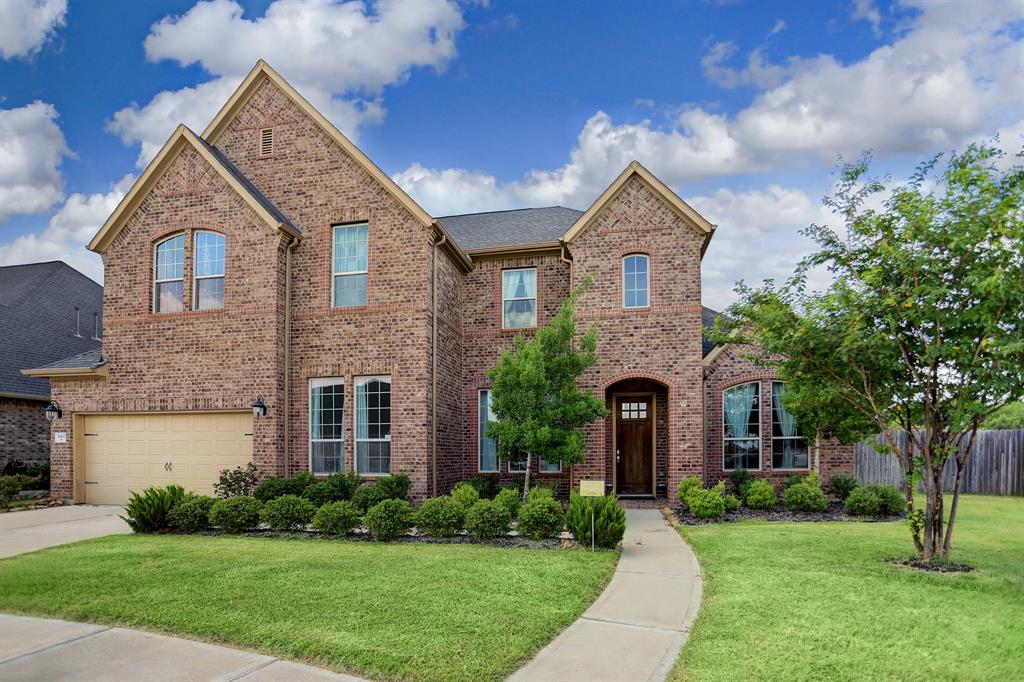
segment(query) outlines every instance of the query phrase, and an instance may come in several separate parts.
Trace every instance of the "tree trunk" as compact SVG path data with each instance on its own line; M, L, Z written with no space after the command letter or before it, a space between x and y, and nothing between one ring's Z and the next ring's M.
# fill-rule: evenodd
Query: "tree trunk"
M950 516L946 527L946 531L942 546L940 555L943 560L948 560L949 556L953 528L956 518L962 477L965 465L961 465L961 460L957 457L957 470L954 485Z
M523 502L526 502L528 494L529 488L531 465L531 460L532 456L530 454L526 454L526 459L524 483L522 499Z
M883 432L887 440L891 445L901 466L904 476L904 490L908 517L912 518L915 511L913 492L914 465L913 454L913 442L912 435L908 429L907 433L907 441L906 448L899 447L892 431L888 429ZM921 557L924 552L924 545L921 538L920 530L911 525L910 527L916 552Z

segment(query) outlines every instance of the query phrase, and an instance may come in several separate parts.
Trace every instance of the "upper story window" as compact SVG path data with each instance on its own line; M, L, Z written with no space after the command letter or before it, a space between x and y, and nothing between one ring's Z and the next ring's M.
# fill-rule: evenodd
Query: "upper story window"
M157 313L170 312L178 312L183 311L185 234L178 234L157 244L154 253L154 271L153 312Z
M315 474L329 474L342 471L344 467L344 380L339 378L318 378L310 380L310 470Z
M727 470L740 469L760 469L760 427L759 404L759 382L751 382L727 388L723 393L723 421L724 429L723 438L724 450L723 468Z
M510 329L535 327L537 323L537 273L536 268L521 268L502 271L502 280L503 328Z
M496 440L486 435L488 426L491 422L496 420L490 406L490 391L482 388L479 392L478 403L478 471L482 473L495 473L499 471Z
M368 224L335 226L333 230L333 308L346 307L365 306L367 302L368 272Z
M632 254L623 258L623 307L628 308L645 308L649 306L649 256L642 254Z
M794 416L786 410L782 400L785 392L785 382L775 381L772 385L772 465L773 469L808 469L808 449L806 441L799 432Z
M356 473L368 475L380 475L389 474L391 470L391 383L389 377L365 377L356 380Z
M194 262L195 266L193 304L194 309L199 310L219 309L224 307L225 240L224 235L206 231L200 231L195 234Z

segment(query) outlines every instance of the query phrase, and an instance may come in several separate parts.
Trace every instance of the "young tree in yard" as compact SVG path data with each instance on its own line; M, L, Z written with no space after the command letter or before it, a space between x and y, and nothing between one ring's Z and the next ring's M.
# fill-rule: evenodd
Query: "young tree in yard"
M486 435L496 440L499 456L508 461L525 460L526 473L523 492L524 500L528 491L532 456L539 455L545 462L571 465L584 459L583 427L607 413L603 401L592 394L579 389L576 383L579 377L596 362L596 328L577 338L575 328L575 304L580 295L593 284L589 277L569 297L549 324L537 330L536 335L530 341L517 334L513 348L503 353L494 368L488 373L491 383L491 408L497 420L490 422Z
M773 366L789 384L787 407L816 427L823 423L848 440L882 430L908 479L907 504L914 545L922 559L948 559L963 473L970 458L979 424L1001 407L1024 395L1024 168L998 169L1002 153L988 146L974 146L950 155L941 176L934 177L939 156L920 166L906 185L895 187L877 209L868 204L887 186L868 177L868 159L844 167L833 196L825 200L845 222L845 235L816 224L804 231L820 249L800 263L794 278L782 287L767 281L762 288L738 287L741 298L717 333L721 340L760 345L766 352L762 362ZM942 469L951 457L957 469L948 523L944 529ZM823 293L808 293L806 286L808 270L825 265L834 279ZM913 508L912 487L919 475L928 498L924 512ZM908 445L903 447L891 437L897 428L908 431ZM823 406L831 413L822 417L807 413Z

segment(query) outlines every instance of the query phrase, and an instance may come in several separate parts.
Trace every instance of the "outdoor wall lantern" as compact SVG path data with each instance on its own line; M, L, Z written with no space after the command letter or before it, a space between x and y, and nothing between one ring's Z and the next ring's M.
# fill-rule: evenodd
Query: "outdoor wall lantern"
M252 406L254 417L259 418L267 415L267 407L262 398L262 396L257 396L256 400L253 402Z
M47 420L51 423L62 417L62 411L56 401L51 401L45 409L44 412Z

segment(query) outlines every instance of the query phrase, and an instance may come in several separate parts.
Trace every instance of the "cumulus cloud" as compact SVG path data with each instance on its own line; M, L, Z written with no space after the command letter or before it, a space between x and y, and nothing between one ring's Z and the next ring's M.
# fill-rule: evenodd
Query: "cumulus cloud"
M7 60L18 57L29 58L36 54L65 22L67 0L2 0L0 4L0 58Z
M22 107L0 110L0 224L12 214L28 214L46 211L63 197L63 185L60 168L63 158L69 154L64 137L56 121L58 113L52 104L36 101Z
M881 36L881 14L874 0L854 0L851 6L850 13L852 21L865 21L871 26L873 33L877 36Z
M275 0L261 18L244 18L243 9L235 0L207 0L196 4L182 16L165 18L153 26L143 45L149 61L174 60L183 66L200 65L215 78L208 82L179 90L162 92L145 105L134 104L116 113L108 126L127 144L140 144L139 167L146 165L180 121L201 131L256 61L263 57L347 135L354 138L360 125L382 121L385 113L381 97L385 87L406 81L414 67L442 70L456 55L455 38L464 25L458 5L448 0L425 0L413 3L385 0L369 6L361 1L311 0Z
M731 41L715 42L700 61L702 71L706 78L723 88L732 89L742 86L752 85L763 89L780 84L791 70L783 66L769 63L760 49L753 50L748 56L748 63L744 69L735 69L724 64L738 52L736 44Z

